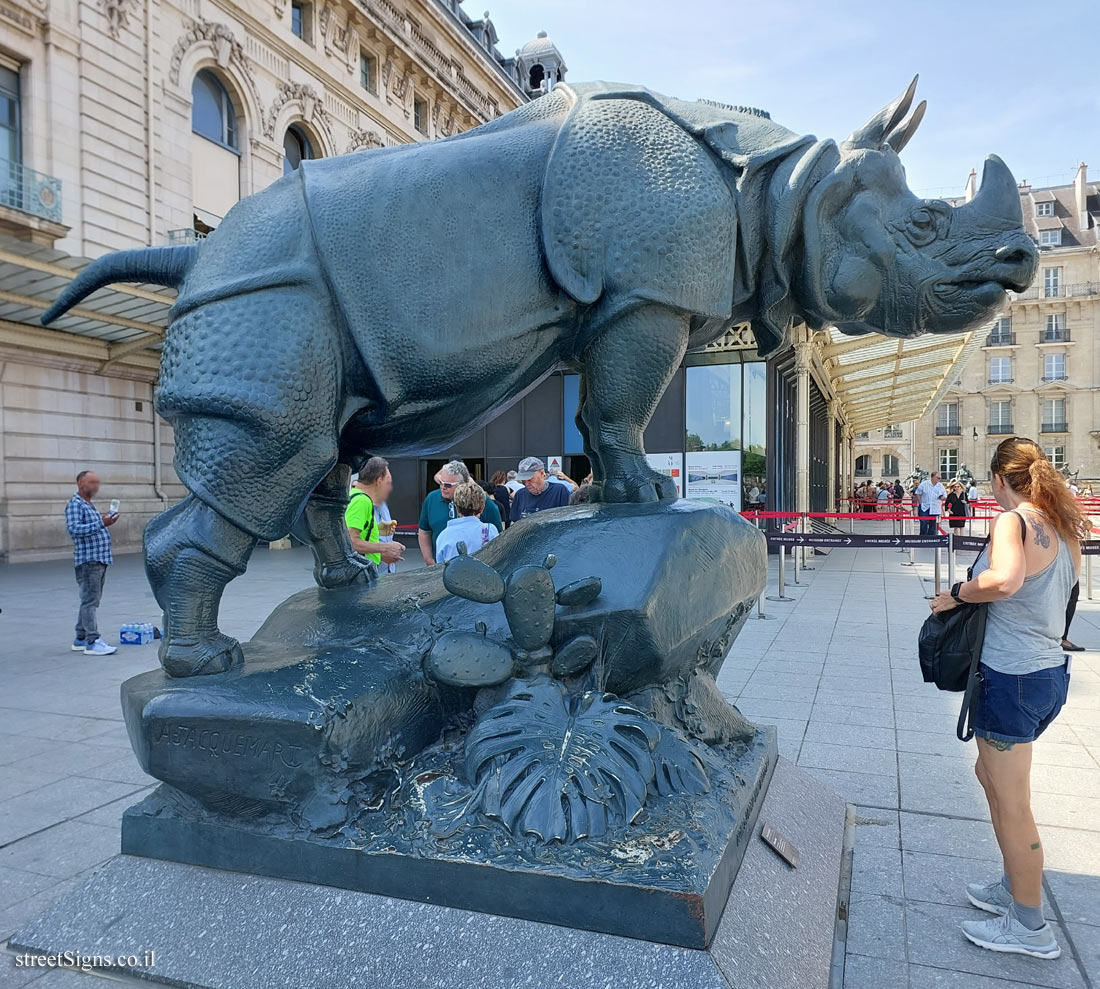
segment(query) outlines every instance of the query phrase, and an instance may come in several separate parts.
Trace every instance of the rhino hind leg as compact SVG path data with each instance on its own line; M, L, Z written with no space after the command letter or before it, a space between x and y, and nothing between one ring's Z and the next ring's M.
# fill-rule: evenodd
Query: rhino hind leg
M372 582L379 574L374 564L354 551L345 522L351 471L350 466L338 463L313 490L303 511L292 528L292 533L310 546L315 560L314 575L317 584L325 589Z
M658 306L646 306L620 314L596 329L593 340L581 358L583 381L581 417L587 428L588 442L594 452L593 465L597 499L606 502L642 502L677 498L674 480L650 468L644 454L643 433L661 397L687 350L689 317Z
M164 614L165 629L158 658L169 676L180 677L220 673L244 662L239 642L218 630L218 608L226 584L244 571L257 540L192 495L151 521L144 532L145 568L153 593Z

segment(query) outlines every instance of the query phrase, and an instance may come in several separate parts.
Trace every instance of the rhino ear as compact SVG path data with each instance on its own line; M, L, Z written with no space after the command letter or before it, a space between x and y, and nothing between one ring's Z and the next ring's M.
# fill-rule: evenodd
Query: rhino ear
M877 113L861 127L856 130L850 135L845 143L853 147L880 149L886 142L888 137L901 123L907 114L912 103L919 76L914 76L909 86L900 97Z

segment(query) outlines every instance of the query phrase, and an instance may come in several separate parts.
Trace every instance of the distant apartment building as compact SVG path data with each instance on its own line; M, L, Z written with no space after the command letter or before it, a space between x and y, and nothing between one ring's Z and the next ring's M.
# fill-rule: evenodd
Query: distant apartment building
M996 445L1008 435L1036 438L1056 465L1083 482L1100 483L1100 183L1089 180L1084 162L1070 183L1040 188L1022 182L1019 188L1025 226L1040 249L1040 267L1033 286L1021 294L1012 293L1000 318L976 336L962 372L949 382L938 401L917 422L902 426L887 439L881 429L856 442L857 465L876 477L905 476L914 466L952 476L965 465L981 483L989 481L989 464ZM884 469L893 464L897 458L898 476ZM974 194L972 175L967 196Z

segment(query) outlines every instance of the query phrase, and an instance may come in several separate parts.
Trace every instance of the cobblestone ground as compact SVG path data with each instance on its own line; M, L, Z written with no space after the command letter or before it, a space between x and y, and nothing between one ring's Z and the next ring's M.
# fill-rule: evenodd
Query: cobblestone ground
M969 946L958 931L958 922L972 914L961 892L964 881L998 876L999 863L988 816L971 767L974 750L953 738L959 695L942 694L921 682L915 655L916 632L925 614L931 566L901 567L906 557L894 550L833 550L787 592L793 603L767 602L768 620L750 620L722 670L720 685L749 717L778 725L782 753L840 792L859 809L844 985L856 989L952 987L999 989L1036 985L1070 989L1100 985L1100 654L1100 602L1081 601L1073 637L1091 651L1076 655L1069 706L1035 751L1034 802L1046 851L1048 908L1066 950L1056 963L994 954ZM63 562L0 567L0 628L5 632L0 663L0 942L118 852L120 814L153 784L136 765L120 716L118 684L156 664L155 645L122 647L114 657L92 658L68 650L77 601L71 566ZM247 574L230 585L222 607L224 629L247 640L278 601L312 582L309 552L259 550ZM100 625L113 642L123 621L158 620L139 560L122 557L108 575ZM77 987L101 984L71 972L27 973L0 956L0 986ZM776 571L772 559L769 593L775 593Z

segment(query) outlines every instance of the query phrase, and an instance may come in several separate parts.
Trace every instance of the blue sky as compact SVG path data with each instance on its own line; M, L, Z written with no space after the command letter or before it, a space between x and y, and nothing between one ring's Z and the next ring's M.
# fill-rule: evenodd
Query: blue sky
M465 0L466 14L479 17L487 3L500 38L499 49L507 55L545 29L565 56L570 81L602 79L639 83L667 94L757 106L794 131L841 139L902 91L916 72L921 73L917 99L928 99L928 114L902 156L913 191L930 196L960 193L971 168L979 170L987 153L1000 154L1017 177L1039 185L1071 180L1079 160L1088 162L1090 178L1100 175L1100 85L1097 80L1095 34L1096 3L1089 0L1061 0L1048 4L985 0L906 2L899 0L765 0L753 3L711 0Z

